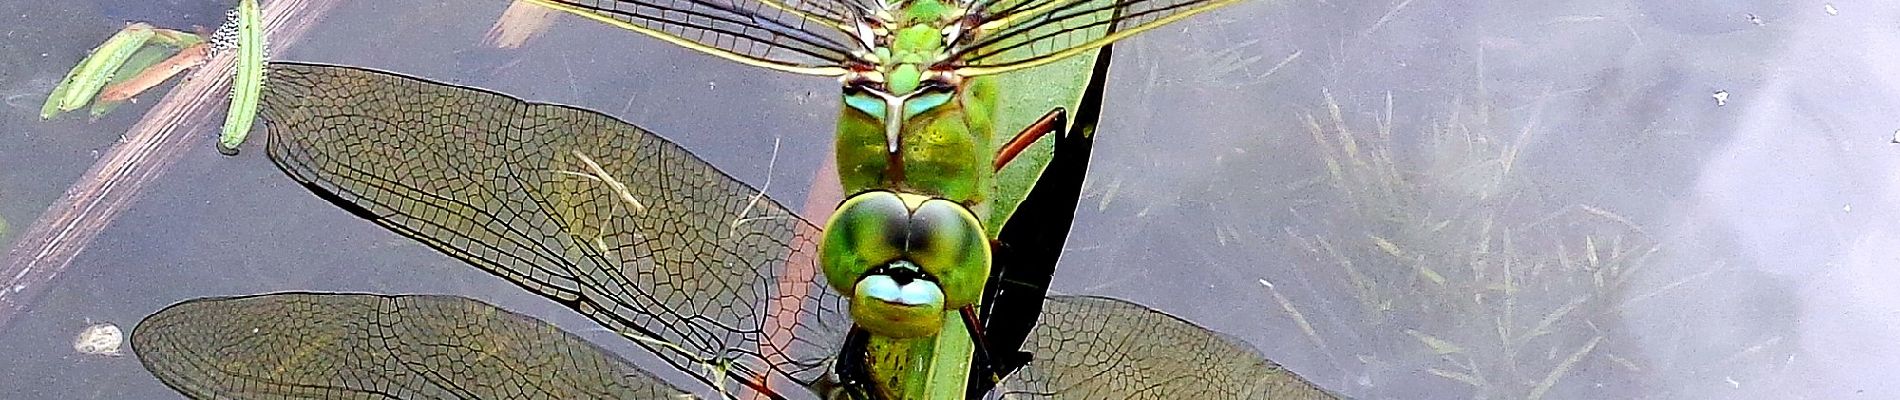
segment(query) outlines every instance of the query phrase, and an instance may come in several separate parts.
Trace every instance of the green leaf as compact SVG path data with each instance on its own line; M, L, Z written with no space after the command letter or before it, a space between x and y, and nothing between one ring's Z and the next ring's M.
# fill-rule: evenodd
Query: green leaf
M1036 121L1053 109L1064 107L1074 119L1088 83L1093 77L1093 66L1100 51L1096 50L1045 65L996 76L999 92L997 96L996 131L992 148L999 148L1010 141L1020 130ZM990 200L991 208L986 228L993 234L1000 232L1002 224L1007 221L1033 186L1053 155L1053 138L1045 136L1026 149L997 173L995 197ZM1096 28L1095 35L1107 35L1107 28ZM1093 0L1105 4L1108 0ZM1017 51L1031 51L1026 47Z

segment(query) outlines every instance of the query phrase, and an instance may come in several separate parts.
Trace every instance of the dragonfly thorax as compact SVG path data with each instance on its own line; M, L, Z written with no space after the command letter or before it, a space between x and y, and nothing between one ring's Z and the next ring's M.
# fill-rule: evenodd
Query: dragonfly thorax
M943 74L927 74L915 90L896 96L880 80L887 76L881 73L865 73L860 82L846 85L840 118L836 152L840 181L846 194L874 190L898 190L951 200L973 208L982 208L989 195L991 174L989 162L992 158L993 102L992 87L982 82L963 81Z
M855 53L857 58L840 78L844 86L848 106L885 122L888 152L897 152L901 122L945 104L961 80L950 62L950 46L963 39L966 26L963 9L935 0L917 0L898 4L896 10L882 10L863 17L857 25L858 38L863 49Z
M891 94L902 96L916 88L921 81L932 78L924 75L927 70L933 74L956 75L955 49L973 39L982 21L969 11L973 4L966 1L947 2L940 0L914 0L884 5L885 9L866 12L855 24L855 35L861 49L855 51L846 75L874 71L890 77L889 86Z
M893 3L878 2L875 10L865 10L852 24L859 47L841 75L844 108L841 112L837 153L840 176L846 193L877 189L906 191L950 200L981 209L988 197L990 177L986 162L991 159L992 113L994 97L976 87L982 79L967 79L958 73L948 51L956 44L970 39L967 33L977 22L966 11L972 4L961 0L915 0Z

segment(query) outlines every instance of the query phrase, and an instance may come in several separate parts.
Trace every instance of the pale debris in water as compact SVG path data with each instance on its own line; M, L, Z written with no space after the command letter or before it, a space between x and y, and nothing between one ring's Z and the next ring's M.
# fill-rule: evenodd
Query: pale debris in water
M119 327L110 323L101 323L86 327L75 339L73 343L74 350L82 354L97 355L116 357L121 355L120 350L124 340L123 334Z
M1831 3L1825 3L1824 6L1824 11L1830 16L1835 16L1839 14L1839 10Z
M499 48L518 48L531 38L546 30L551 24L557 11L530 1L513 1L484 37L484 43Z
M1729 93L1724 90L1718 90L1711 95L1716 101L1716 106L1725 106L1727 102L1729 97Z

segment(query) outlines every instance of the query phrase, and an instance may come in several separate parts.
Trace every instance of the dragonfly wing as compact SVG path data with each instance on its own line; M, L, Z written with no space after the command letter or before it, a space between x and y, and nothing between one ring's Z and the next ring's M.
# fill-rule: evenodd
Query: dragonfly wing
M827 288L815 265L815 239L820 229L671 142L635 126L601 114L572 107L527 102L497 93L358 68L273 62L262 106L272 160L295 180L350 211L564 305L660 354L669 363L710 383L735 379L757 390L780 377L807 386L823 375L825 359L835 355L850 324L846 300Z
M684 47L746 64L802 74L832 76L844 74L843 65L858 45L846 24L864 12L864 4L842 0L527 0L534 3L650 36Z
M999 389L1004 398L1119 399L1330 399L1338 398L1269 360L1245 343L1159 311L1118 299L1082 296L1052 296L1046 300L1039 324L1023 348L1034 353L1034 360L1004 380Z
M1240 0L979 0L979 6L987 12L982 17L987 32L974 42L958 49L954 57L965 62L957 71L966 76L994 74L1042 65L1086 52L1138 33L1206 11L1234 3Z
M168 385L191 398L458 399L551 398L677 398L688 393L666 383L610 353L538 319L510 312L475 300L453 296L288 293L256 296L195 299L175 304L143 320L131 335L135 352L150 371Z

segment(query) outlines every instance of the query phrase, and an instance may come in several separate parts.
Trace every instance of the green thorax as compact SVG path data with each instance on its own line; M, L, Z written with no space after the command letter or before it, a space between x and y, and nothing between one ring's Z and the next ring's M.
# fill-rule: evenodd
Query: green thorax
M905 3L876 30L878 47L873 51L877 64L860 66L847 76L837 146L839 171L845 194L878 189L894 190L953 200L982 213L993 189L991 163L995 152L992 143L996 91L990 79L959 77L944 58L949 51L945 27L960 23L961 10L938 0L917 0Z
M991 144L993 132L994 85L986 77L968 80L963 90L940 95L946 99L932 108L898 119L897 152L889 152L886 121L883 116L867 114L856 107L846 107L841 111L836 146L840 178L845 193L857 193L875 189L884 189L907 192L953 200L980 211L993 190L991 162L995 152Z
M884 70L887 87L891 94L901 96L913 92L921 85L924 72L945 49L944 39L937 24L915 21L917 22L894 31L888 47L881 48L880 57L885 60ZM936 4L925 0L925 4Z

